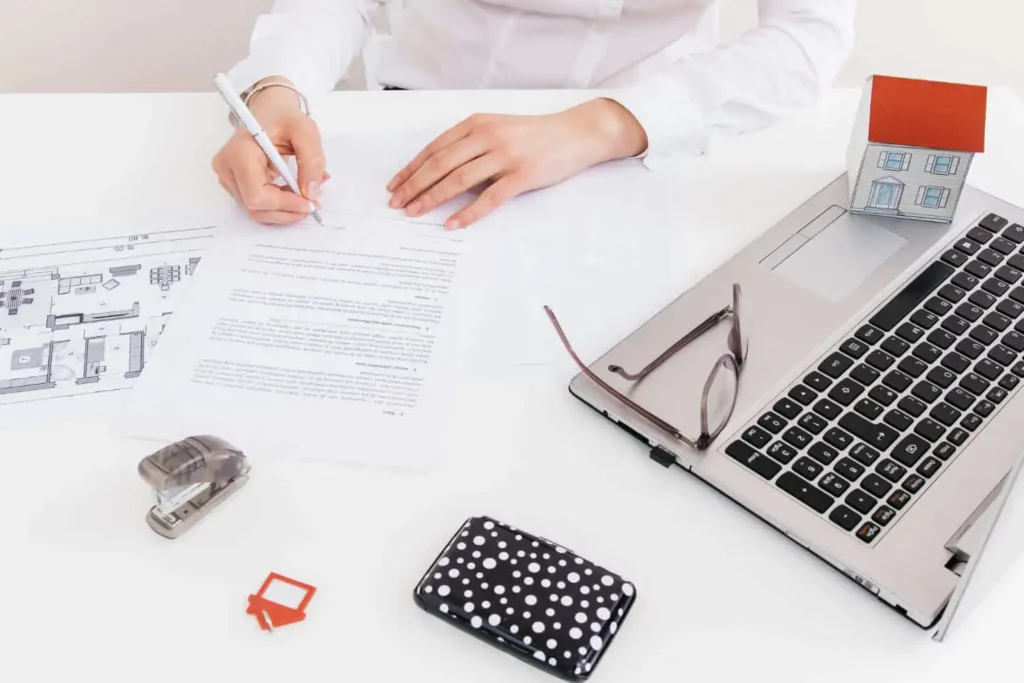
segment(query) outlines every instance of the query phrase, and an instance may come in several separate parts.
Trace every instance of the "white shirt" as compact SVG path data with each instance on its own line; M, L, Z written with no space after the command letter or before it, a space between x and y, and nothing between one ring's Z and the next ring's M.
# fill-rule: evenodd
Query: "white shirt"
M615 99L631 111L647 132L649 146L644 160L650 166L661 160L704 153L714 138L764 126L797 107L812 104L828 88L852 49L855 0L758 0L758 27L731 41L718 45L716 0L405 0L402 20L382 49L377 79L382 84L411 89L544 88L586 88ZM333 89L372 33L379 8L389 0L276 0L270 13L257 18L248 56L228 74L239 91L272 74L287 77L309 96Z

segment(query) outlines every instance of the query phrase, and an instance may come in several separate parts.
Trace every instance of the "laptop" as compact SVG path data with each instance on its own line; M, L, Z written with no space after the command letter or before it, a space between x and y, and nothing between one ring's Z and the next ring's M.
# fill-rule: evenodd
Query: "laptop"
M951 224L849 213L848 182L843 174L587 367L602 381L621 392L649 415L633 410L581 372L570 383L570 393L649 446L651 457L663 465L683 467L846 575L924 629L936 625L972 555L977 553L1000 488L1024 442L1024 399L1019 397L1024 367L1024 210L966 185ZM731 303L735 284L742 290L741 325L749 346L741 367L733 412L722 432L703 450L692 448L665 428L665 423L699 434L703 386L709 370L728 348L730 324L715 324L638 382L625 380L620 371L644 368L706 318Z

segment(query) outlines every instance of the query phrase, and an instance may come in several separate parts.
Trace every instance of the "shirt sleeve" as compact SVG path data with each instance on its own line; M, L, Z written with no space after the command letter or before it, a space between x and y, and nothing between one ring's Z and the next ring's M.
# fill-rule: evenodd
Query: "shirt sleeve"
M852 50L855 0L758 0L759 26L738 38L706 52L689 55L637 83L605 94L629 109L646 130L649 148L642 156L650 169L680 158L703 154L714 138L764 127L796 109L816 102L831 85Z
M317 95L332 90L345 74L355 56L360 53L367 38L371 33L380 4L388 0L275 0L269 13L258 16L251 39L249 55L231 69L227 76L240 93L268 76L285 76L302 92L308 96Z

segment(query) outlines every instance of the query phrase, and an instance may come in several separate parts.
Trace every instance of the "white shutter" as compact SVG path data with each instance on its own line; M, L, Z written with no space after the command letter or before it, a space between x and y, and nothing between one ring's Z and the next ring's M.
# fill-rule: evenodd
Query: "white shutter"
M955 155L952 159L952 163L950 169L950 175L953 175L957 173L959 163L960 159Z
M946 208L948 198L950 194L950 190L947 188L943 189L943 190L939 206L941 208Z
M912 154L908 153L904 153L903 157L902 170L905 171L909 169Z
M884 168L886 160L887 155L887 151L882 151L879 156L878 165L877 163L878 168Z
M915 202L916 205L922 205L926 189L925 187L921 187L918 191Z
M928 155L926 162L925 171L929 173L933 171L935 159L936 159L936 155Z

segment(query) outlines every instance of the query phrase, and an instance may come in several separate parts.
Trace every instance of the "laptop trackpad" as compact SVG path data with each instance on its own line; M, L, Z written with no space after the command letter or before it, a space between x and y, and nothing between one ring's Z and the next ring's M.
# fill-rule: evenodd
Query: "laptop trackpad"
M834 302L838 302L857 289L872 273L906 244L906 240L866 218L851 215L839 207L833 206L761 261L776 273L796 284Z

